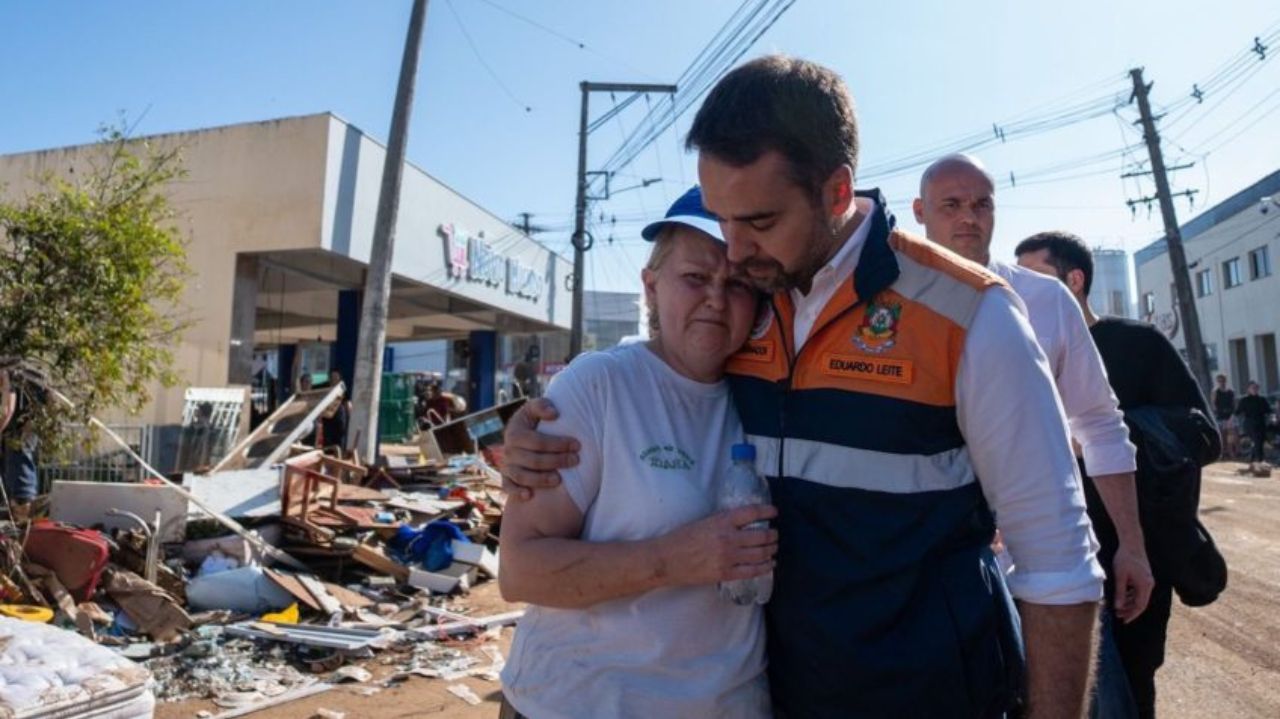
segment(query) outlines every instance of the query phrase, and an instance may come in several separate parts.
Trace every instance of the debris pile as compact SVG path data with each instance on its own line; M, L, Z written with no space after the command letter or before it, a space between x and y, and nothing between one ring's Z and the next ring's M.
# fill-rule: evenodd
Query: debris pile
M485 458L497 452L503 425L521 401L464 417L423 433L418 444L392 447L376 466L364 466L336 448L321 450L302 444L325 409L342 397L342 386L296 394L252 431L240 426L241 417L212 402L235 400L228 392L188 391L189 418L201 426L185 434L180 458L203 466L138 484L54 481L44 517L0 523L0 615L75 634L150 672L150 693L161 702L210 698L228 716L238 716L350 682L368 695L417 675L445 681L460 702L480 701L459 679L472 676L496 680L504 659L491 639L521 616L521 611L474 617L459 598L498 575L497 540L505 500L499 477ZM230 448L216 464L208 458L209 447Z

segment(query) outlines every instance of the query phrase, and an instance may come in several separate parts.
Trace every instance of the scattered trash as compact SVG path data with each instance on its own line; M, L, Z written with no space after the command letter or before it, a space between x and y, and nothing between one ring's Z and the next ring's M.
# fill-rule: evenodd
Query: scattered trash
M282 611L265 614L261 617L262 621L280 624L298 624L300 615L297 603L295 602Z
M138 630L161 642L168 641L177 637L181 631L192 626L191 618L173 597L157 586L130 572L123 570L111 572L105 591L121 608L126 616Z
M362 667L354 665L349 665L336 670L332 678L335 683L353 682L358 683L366 683L372 680L373 676L372 673Z
M310 625L285 625L262 622L246 622L227 627L226 631L232 635L339 649L351 651L366 647L381 635L377 631Z
M228 556L215 549L202 561L198 570L197 576L202 577L238 568L242 565L242 561Z
M447 691L473 706L477 706L483 702L477 694L471 689L465 685L459 684L452 684L447 687Z
M108 561L109 547L101 532L90 529L82 529L49 521L37 520L31 524L24 547L28 559L52 570L63 587L80 602L92 596Z
M368 697L413 676L451 683L469 677L495 681L505 661L492 642L522 611L475 616L459 598L498 576L497 542L505 500L499 475L488 465L500 452L501 427L519 404L481 411L422 434L418 445L389 446L380 466L367 467L349 458L298 445L310 425L342 392L338 386L296 396L253 432L248 431L243 388L190 390L178 461L181 484L145 465L155 480L132 484L56 481L46 507L53 519L0 521L0 652L6 651L7 626L41 627L93 649L105 665L134 668L144 680L128 701L171 702L201 698L219 707L196 714L205 719L232 719L347 684L350 693ZM463 684L448 687L460 700L477 705L481 699ZM61 643L70 662L89 654ZM314 716L341 719L345 712L318 708ZM40 683L22 670L9 684ZM420 713L448 713L444 703ZM70 709L58 716L81 716Z
M46 623L50 622L54 616L54 612L50 609L45 607L25 605L0 605L0 615L31 622Z
M319 707L313 716L313 719L345 719L347 713Z
M294 597L268 578L261 567L240 567L198 576L190 581L187 587L187 599L191 607L200 610L227 610L258 614L263 612L283 609L293 602Z

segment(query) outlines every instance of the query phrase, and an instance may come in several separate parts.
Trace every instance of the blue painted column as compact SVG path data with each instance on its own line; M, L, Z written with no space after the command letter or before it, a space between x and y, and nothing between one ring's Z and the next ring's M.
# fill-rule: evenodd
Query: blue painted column
M495 402L495 387L497 360L497 333L493 331L475 331L470 333L469 340L470 355L468 370L470 385L469 410L473 412L493 406Z
M339 290L336 329L336 340L331 349L331 367L340 371L344 382L350 390L354 377L362 304L362 289Z
M278 382L276 395L278 404L282 403L293 394L294 379L293 374L294 364L297 354L297 345L293 344L281 345L278 349Z

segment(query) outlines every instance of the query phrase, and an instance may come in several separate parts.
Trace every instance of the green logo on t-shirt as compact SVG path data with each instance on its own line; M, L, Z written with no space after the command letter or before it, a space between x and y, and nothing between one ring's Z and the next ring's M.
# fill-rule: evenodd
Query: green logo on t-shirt
M652 468L666 470L691 470L695 463L692 457L683 450L672 445L652 445L638 456Z

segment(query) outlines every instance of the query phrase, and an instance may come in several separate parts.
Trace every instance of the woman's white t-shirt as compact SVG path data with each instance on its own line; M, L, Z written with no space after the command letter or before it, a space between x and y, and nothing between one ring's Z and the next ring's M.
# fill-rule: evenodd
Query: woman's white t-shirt
M758 606L740 607L720 598L714 585L660 589L575 611L531 606L517 627L509 662L502 676L506 697L519 712L533 719L548 717L770 717L764 657L763 613ZM560 471L565 489L585 515L581 540L601 542L649 539L714 513L716 482L729 467L731 444L743 441L743 430L724 381L709 385L680 376L643 343L580 356L550 384L547 395L560 412L560 420L542 424L541 432L578 438L582 445L578 467Z

